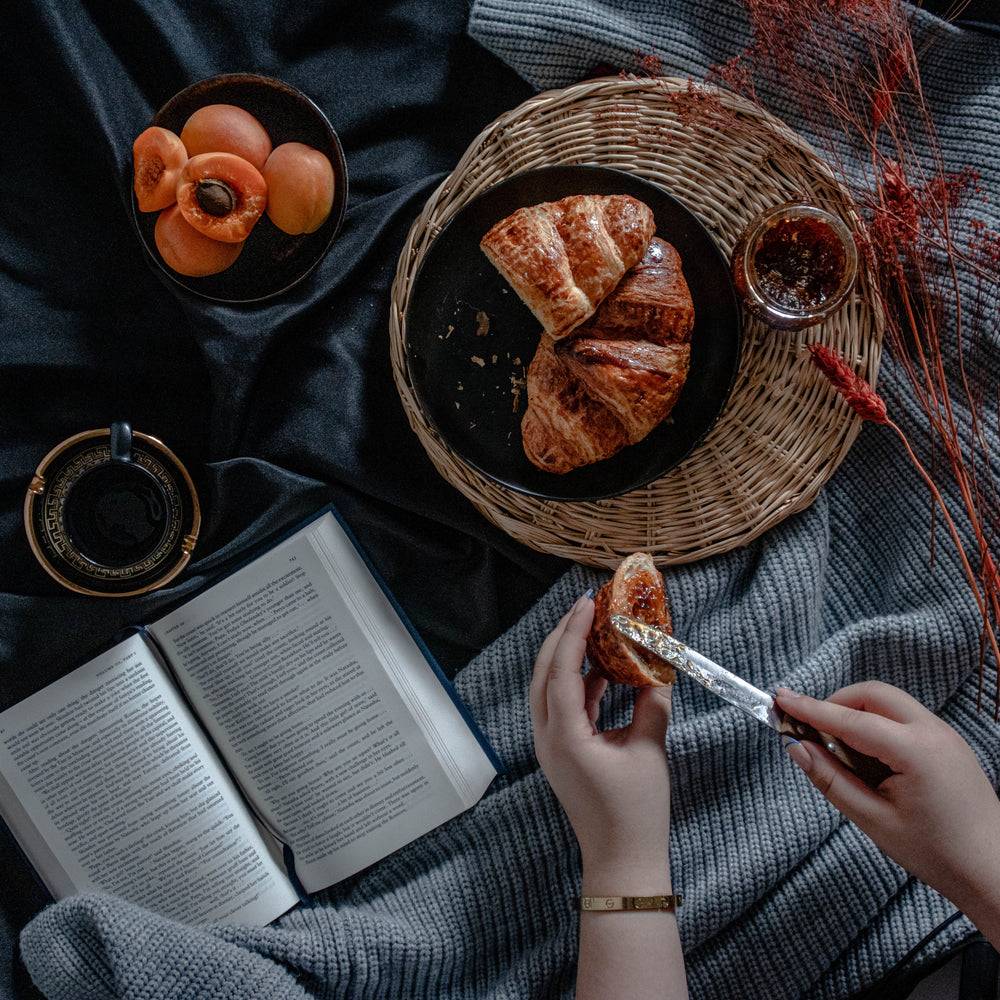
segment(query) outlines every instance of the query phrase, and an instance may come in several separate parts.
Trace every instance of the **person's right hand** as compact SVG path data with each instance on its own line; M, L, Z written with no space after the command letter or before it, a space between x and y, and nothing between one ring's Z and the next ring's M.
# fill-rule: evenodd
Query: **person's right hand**
M840 812L870 836L877 846L905 869L952 900L996 946L1000 928L1000 799L968 744L953 728L903 690L875 680L844 687L823 702L779 687L777 704L791 715L837 737L857 750L880 759L895 771L873 791L817 744L791 743L786 750L812 782Z
M567 815L579 843L588 893L653 895L667 892L669 865L670 780L664 740L671 709L671 687L647 687L637 694L631 722L622 728L597 731L600 702L609 684L594 670L581 674L587 638L594 616L594 602L586 596L581 598L544 641L538 654L529 694L537 760ZM595 879L605 887L594 888Z

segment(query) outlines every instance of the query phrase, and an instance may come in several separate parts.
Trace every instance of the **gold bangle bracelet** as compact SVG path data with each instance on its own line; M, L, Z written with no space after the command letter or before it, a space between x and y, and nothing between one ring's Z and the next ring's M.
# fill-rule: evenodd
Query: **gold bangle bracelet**
M680 894L665 894L650 896L585 896L577 897L574 902L575 908L584 911L591 911L606 912L635 910L640 911L653 911L672 910L682 905L682 898Z

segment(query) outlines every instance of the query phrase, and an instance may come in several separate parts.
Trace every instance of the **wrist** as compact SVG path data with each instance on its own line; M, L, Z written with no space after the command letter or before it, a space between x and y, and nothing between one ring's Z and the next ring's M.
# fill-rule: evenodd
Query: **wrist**
M614 858L584 859L582 872L581 891L582 895L641 895L670 894L672 887L669 859L664 851L662 856L635 858Z
M935 880L937 889L957 906L995 947L1000 947L1000 858L996 857L996 848L992 845L989 850L981 854L974 869L950 874Z

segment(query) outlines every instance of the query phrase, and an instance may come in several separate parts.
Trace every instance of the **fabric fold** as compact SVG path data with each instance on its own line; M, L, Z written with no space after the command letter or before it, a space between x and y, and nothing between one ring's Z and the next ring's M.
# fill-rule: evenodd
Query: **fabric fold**
M47 907L22 931L21 952L33 979L49 1000L174 1000L434 997L443 1000L559 1000L573 995L578 925L570 900L579 890L579 858L572 832L534 757L526 695L536 652L543 639L581 592L606 580L607 572L575 564L516 621L457 673L458 690L507 765L507 772L475 807L371 868L264 927L186 926L117 899L88 893ZM947 953L972 932L950 904L888 860L813 789L768 731L681 678L667 740L673 786L672 870L685 903L678 916L694 1000L841 1000L878 981L927 936L922 963ZM822 697L851 682L876 677L904 687L957 728L973 747L995 786L1000 778L1000 730L988 701L979 709L979 619L958 560L913 463L889 429L868 425L814 504L740 549L664 571L675 631L684 640L763 688L779 683ZM747 26L737 4L722 0L561 0L473 0L467 32L536 87L564 86L602 63L630 70L651 59L664 74L699 79L747 45ZM311 410L269 436L260 429L279 408L270 406L227 428L231 435L251 427L262 467L212 466L220 483L271 482L270 501L292 510L333 479L343 481L338 496L362 524L377 506L400 502L424 530L440 519L438 563L424 558L418 531L411 540L419 559L400 553L396 536L368 531L373 547L413 595L429 588L425 565L439 565L440 580L429 582L469 602L479 575L465 568L457 584L449 576L461 560L476 563L478 523L464 505L424 511L404 495L409 481L383 480L365 444L381 440L383 400L376 418L343 447L357 449L349 478L328 457L333 436ZM913 16L926 88L950 165L974 165L990 198L1000 189L995 137L1000 121L1000 41L953 28L917 10ZM925 462L933 458L921 433L920 405L885 360L892 404ZM343 363L388 381L383 359L360 333ZM603 706L601 726L620 726L629 720L634 691L614 687ZM995 386L1000 370L1000 337L993 322L976 359ZM226 370L237 341L215 344L212 326L200 331L207 358ZM361 290L371 303L388 294L389 258ZM786 95L764 95L791 128L806 129ZM374 253L383 238L360 237L360 213L347 233L358 254ZM974 206L990 230L1000 230L997 204L990 200ZM333 332L324 361L337 357L346 323ZM419 493L436 501L448 492L434 480ZM982 690L993 692L997 665L987 662ZM303 384L289 374L266 400ZM513 588L528 572L518 566L500 578ZM228 541L247 529L227 520ZM997 427L984 427L995 455ZM302 350L281 356L294 369ZM346 380L361 398L361 377Z

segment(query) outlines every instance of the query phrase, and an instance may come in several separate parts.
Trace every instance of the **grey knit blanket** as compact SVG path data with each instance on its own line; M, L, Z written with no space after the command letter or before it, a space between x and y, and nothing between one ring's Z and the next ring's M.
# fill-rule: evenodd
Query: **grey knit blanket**
M580 884L575 840L534 758L526 692L536 649L579 592L604 580L605 573L576 566L517 624L459 673L457 687L508 767L479 805L361 875L321 895L266 928L182 925L110 897L82 896L48 907L22 933L22 953L35 981L49 998L265 998L557 998L572 995L578 924L569 902ZM822 697L854 680L877 677L903 686L957 727L974 747L995 784L1000 773L1000 732L989 709L977 711L979 622L954 549L939 523L933 553L930 497L894 434L869 424L814 505L740 550L665 571L676 633L764 688L779 683ZM876 981L953 914L953 907L891 862L815 792L769 732L681 678L667 744L674 782L672 868L685 904L678 914L693 998L846 999ZM698 78L745 46L748 31L737 6L725 0L475 0L469 32L540 88L572 83L599 62L630 66L637 52L659 56L665 74ZM1000 230L1000 162L995 155L1000 114L1000 41L918 14L915 24L925 84L951 169L978 169L986 199L975 208L990 229ZM887 358L883 367L893 415L904 424L924 459L929 459L920 412ZM972 932L962 917L934 935L921 960L944 954ZM632 691L618 688L609 694L604 725L621 724L629 718ZM1000 374L996 315L978 363ZM800 127L778 93L771 110ZM984 687L992 693L997 667L989 662Z

